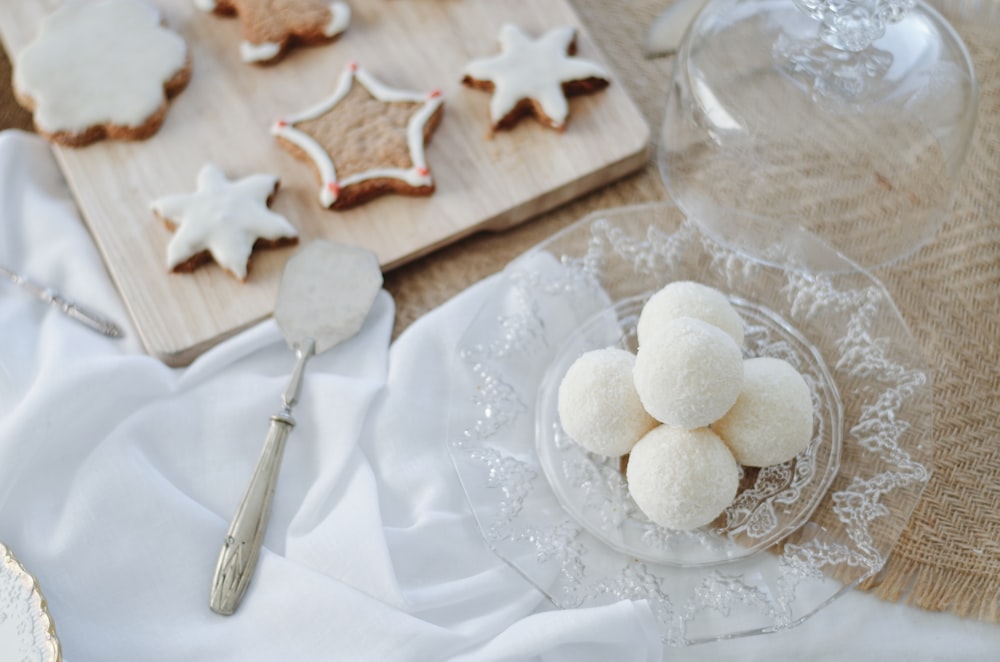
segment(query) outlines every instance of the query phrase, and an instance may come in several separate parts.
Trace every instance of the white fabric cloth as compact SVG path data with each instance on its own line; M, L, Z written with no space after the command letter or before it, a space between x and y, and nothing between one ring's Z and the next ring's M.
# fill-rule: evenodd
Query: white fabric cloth
M116 319L130 332L124 342L106 339L0 282L0 537L40 580L69 662L120 660L379 660L422 661L740 659L994 659L1000 648L1000 628L880 602L868 595L851 592L793 631L677 650L662 648L654 619L644 604L624 602L597 608L555 611L529 583L486 548L447 455L447 393L458 339L484 298L505 285L497 277L481 282L418 321L389 348L394 307L383 291L359 336L314 359L309 370L283 463L264 549L246 600L233 617L220 617L208 609L208 589L222 537L258 456L271 412L276 411L294 359L273 322L264 322L215 347L186 369L171 369L144 354L46 145L32 135L0 133L0 264L19 270Z

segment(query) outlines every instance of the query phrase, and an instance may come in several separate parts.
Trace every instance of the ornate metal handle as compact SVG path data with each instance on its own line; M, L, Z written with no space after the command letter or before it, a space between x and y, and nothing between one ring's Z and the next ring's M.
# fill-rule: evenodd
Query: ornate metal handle
M232 615L240 604L255 569L269 517L274 492L286 441L295 423L287 411L283 411L271 417L268 434L255 470L241 502L230 524L215 570L210 599L210 607L215 612L224 615Z
M54 306L66 315L89 328L111 338L120 338L124 336L123 331L115 323L103 316L79 305L52 289L41 285L20 274L0 265L0 276L21 288L43 302Z
M222 615L232 615L239 606L255 570L268 520L285 444L295 422L290 413L297 401L307 363L315 351L315 342L308 337L296 349L296 363L288 384L282 396L283 406L280 412L271 417L268 434L258 462L242 500L231 522L215 569L210 598L210 609Z

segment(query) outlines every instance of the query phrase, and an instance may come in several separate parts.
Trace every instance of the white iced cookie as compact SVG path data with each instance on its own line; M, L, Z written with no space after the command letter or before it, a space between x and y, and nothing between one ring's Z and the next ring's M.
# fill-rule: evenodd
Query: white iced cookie
M195 6L205 12L211 12L221 16L238 16L242 21L243 37L239 47L241 59L249 63L269 63L277 60L296 44L312 45L329 41L338 36L348 28L351 20L351 9L345 2L324 0L234 0L194 0Z
M325 207L339 210L352 207L388 193L420 196L431 195L436 187L427 160L425 148L443 115L443 99L439 89L423 92L400 89L385 84L352 60L345 67L333 92L324 99L299 112L276 121L270 130L281 145L298 157L310 161L320 181L318 200Z
M658 423L646 413L638 397L633 383L632 374L635 358L631 353L617 347L586 352L573 363L561 381L558 392L558 411L563 428L573 439L587 450L603 456L616 457L626 454L638 440Z
M254 248L283 246L297 243L297 231L285 218L269 209L269 202L277 191L279 183L276 177L264 174L255 174L236 181L229 181L219 168L211 164L205 164L198 173L196 192L164 196L151 203L151 208L175 232L167 248L167 268L172 271L191 271L210 258L243 282L247 279L249 261Z
M707 428L683 430L660 425L643 437L632 449L626 472L628 487L633 499L646 516L655 523L671 529L688 530L709 524L725 510L734 499L739 486L740 470L731 452L717 435Z
M735 402L740 393L743 381L743 363L741 351L732 338L717 327L700 320L688 317L680 317L668 321L652 336L639 346L633 373L636 390L646 410L656 419L673 427L691 429L708 425L721 417Z
M715 289L693 281L675 281L668 284L652 296L643 307L637 325L638 343L642 344L644 339L652 336L658 328L670 320L679 317L693 317L718 327L731 336L738 346L742 346L744 339L743 320L724 295Z
M553 28L537 39L533 39L517 26L505 23L500 32L501 54L471 61L463 70L463 83L471 87L492 92L489 110L492 130L511 128L522 116L533 115L543 124L560 131L564 130L569 112L567 97L597 91L609 85L609 76L604 69L592 62L571 56L575 53L576 33L574 27L564 26Z
M809 388L800 373L784 360L767 357L747 359L744 363L744 378L741 393L732 408L719 420L712 424L712 429L723 439L739 462L746 466L762 467L785 462L805 450L812 438L813 428L813 405Z
M72 146L82 146L103 138L120 139L145 139L158 130L166 116L168 98L180 92L189 80L191 71L186 44L181 37L163 26L161 14L157 8L141 0L101 0L97 2L69 2L45 18L37 35L15 58L13 78L15 93L20 103L32 111L37 131L53 141Z

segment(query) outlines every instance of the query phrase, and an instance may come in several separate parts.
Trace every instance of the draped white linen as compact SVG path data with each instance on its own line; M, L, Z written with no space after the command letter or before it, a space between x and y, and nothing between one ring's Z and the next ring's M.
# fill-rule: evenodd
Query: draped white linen
M270 525L254 580L237 615L222 618L208 609L208 592L215 560L230 518L254 466L270 415L277 408L294 359L272 320L260 324L215 347L185 369L171 369L144 353L45 142L11 130L0 135L0 261L116 319L129 334L122 342L101 337L18 291L0 283L0 537L40 580L69 662L120 660L408 660L644 661L667 659L993 659L1000 649L1000 628L886 603L852 592L793 631L679 650L663 650L654 618L644 604L624 602L597 608L555 611L535 588L485 547L446 451L448 391L457 340L484 299L505 286L501 278L486 279L419 320L390 347L394 308L390 295L381 293L360 335L315 359L309 370L279 479Z

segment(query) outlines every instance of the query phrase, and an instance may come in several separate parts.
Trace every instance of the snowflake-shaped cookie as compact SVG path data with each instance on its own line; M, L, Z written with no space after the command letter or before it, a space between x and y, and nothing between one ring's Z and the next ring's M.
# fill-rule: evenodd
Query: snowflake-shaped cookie
M344 32L350 23L351 15L349 6L342 1L316 0L194 0L197 7L204 11L226 16L238 15L242 21L243 39L240 45L240 56L245 62L260 63L274 62L295 44L314 44L329 41Z
M475 60L468 64L464 70L463 83L471 87L491 91L490 116L493 130L510 128L526 115L533 115L542 123L560 131L564 130L569 112L567 97L601 90L609 85L609 75L598 65L587 60L572 57L576 49L576 36L574 27L564 26L553 28L537 39L533 39L515 25L507 24L501 27L499 39L502 52L497 56Z
M102 0L98 2L70 2L45 18L37 35L16 57L14 63L14 89L18 100L34 113L36 131L54 141L73 146L82 146L103 138L122 139L142 139L151 136L161 126L167 110L167 98L180 92L189 80L191 71L186 44L180 36L161 25L161 16L158 9L140 0Z
M353 62L348 65L331 96L300 113L277 121L271 131L281 143L296 155L310 160L320 179L319 199L323 206L334 209L346 209L386 193L413 195L431 195L435 187L426 159L424 147L439 122L443 109L443 101L438 90L427 93L413 92L389 87Z
M297 242L297 231L285 218L269 209L268 205L278 188L278 179L272 175L256 174L231 182L214 164L204 164L197 177L197 190L193 193L169 195L153 201L151 208L175 233L168 245L167 266L172 271L190 271L211 258L224 269L243 281L247 278L249 260L254 249L289 245Z

